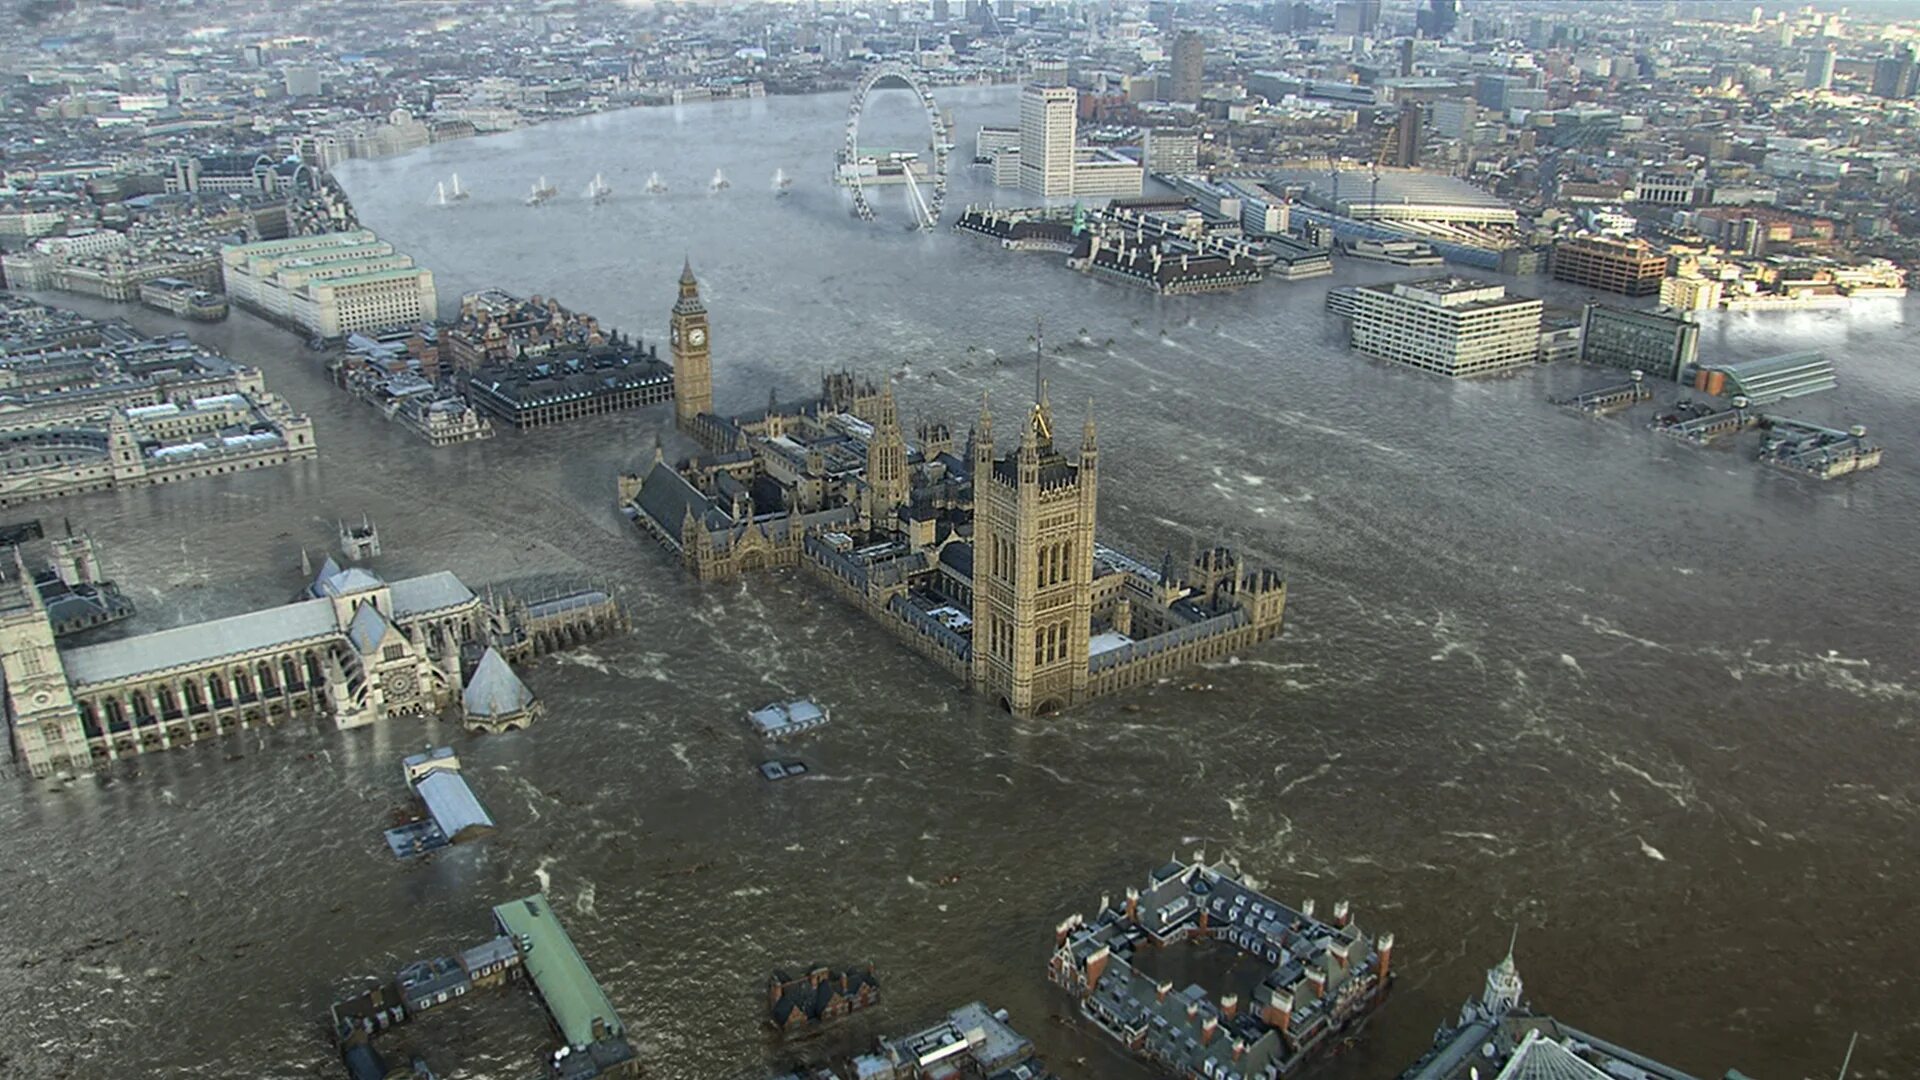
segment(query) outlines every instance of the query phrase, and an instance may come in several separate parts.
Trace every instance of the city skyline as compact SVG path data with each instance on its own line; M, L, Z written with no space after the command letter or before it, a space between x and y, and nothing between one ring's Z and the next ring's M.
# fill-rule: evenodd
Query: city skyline
M9 561L0 642L14 776L0 807L24 866L15 912L84 909L73 927L3 920L23 955L22 1037L0 1047L25 1076L148 1068L421 1075L918 1075L1289 1076L1333 1048L1328 1076L1464 1080L1473 1068L1667 1076L1884 1074L1910 1055L1898 976L1796 989L1805 965L1907 928L1908 872L1883 854L1912 823L1902 790L1914 692L1907 561L1917 407L1905 277L1916 259L1920 28L1883 9L1689 3L1550 10L1496 3L928 4L339 8L272 21L244 7L134 13L107 35L85 8L30 8L1 95L0 269L12 285L0 334ZM832 1021L861 971L889 1009L812 1047L759 1038L769 984ZM552 1023L521 1029L446 1003L492 984L527 984ZM776 750L742 714L815 715ZM448 841L399 864L387 844L439 828ZM1795 912L1838 902L1856 917L1810 932ZM1174 847L1140 887L1086 901ZM75 1013L178 1017L77 1029ZM264 999L298 1022L263 1025L237 1003ZM494 910L497 935L471 949L475 907Z

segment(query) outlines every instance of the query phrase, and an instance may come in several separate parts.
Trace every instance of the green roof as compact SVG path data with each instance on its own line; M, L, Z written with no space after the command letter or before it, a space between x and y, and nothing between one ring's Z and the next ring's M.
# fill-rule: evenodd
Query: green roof
M552 910L547 897L542 893L493 908L500 930L511 937L554 1022L570 1046L584 1047L596 1041L594 1026L596 1019L604 1024L603 1036L623 1036L623 1025Z

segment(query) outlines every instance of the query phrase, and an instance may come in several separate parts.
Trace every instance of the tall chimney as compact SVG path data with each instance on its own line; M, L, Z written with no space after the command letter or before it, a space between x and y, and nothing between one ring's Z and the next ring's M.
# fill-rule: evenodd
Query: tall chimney
M1220 1000L1221 1012L1229 1021L1237 1017L1239 1002L1238 996L1234 994L1226 994Z
M1315 910L1315 902L1313 898L1309 897L1304 900L1300 910L1302 915L1310 919L1313 918Z
M1198 1013L1198 1004L1190 1001L1186 1007L1186 1017L1189 1022L1196 1020Z
M1232 1044L1232 1060L1236 1062L1240 1060L1246 1049L1246 1044L1243 1040L1236 1038Z
M1349 900L1344 899L1336 901L1333 911L1335 927L1345 928L1351 920Z
M1376 948L1378 959L1378 978L1382 986L1387 982L1390 967L1391 955L1394 943L1394 936L1390 931L1380 935L1376 942Z
M1172 989L1172 983L1169 981L1162 981L1156 984L1156 1003L1164 1002Z
M1308 986L1313 998L1317 1000L1324 996L1327 974L1322 967L1316 965L1308 968L1306 973Z
M1129 922L1138 922L1138 910L1139 892L1137 888L1129 886L1126 891L1126 916Z
M1209 1016L1203 1023L1201 1027L1201 1045L1208 1045L1217 1033L1219 1025L1217 1017Z

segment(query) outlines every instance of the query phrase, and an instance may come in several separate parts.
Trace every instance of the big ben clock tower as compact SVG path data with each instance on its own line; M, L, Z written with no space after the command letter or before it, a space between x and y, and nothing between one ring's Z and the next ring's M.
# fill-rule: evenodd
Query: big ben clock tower
M682 431L690 431L697 416L713 411L710 346L707 311L699 296L697 283L688 260L679 281L679 296L672 310L670 332L677 424Z

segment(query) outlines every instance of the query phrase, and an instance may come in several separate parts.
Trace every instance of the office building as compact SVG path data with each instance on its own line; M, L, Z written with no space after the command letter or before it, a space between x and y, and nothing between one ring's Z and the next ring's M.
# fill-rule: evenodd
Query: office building
M1477 102L1465 99L1448 98L1434 101L1427 108L1427 121L1436 133L1445 138L1470 142L1480 119L1480 107Z
M1640 370L1650 377L1677 381L1697 359L1699 326L1671 310L1640 311L1599 304L1587 304L1583 315L1580 356L1584 362L1626 370Z
M1365 286L1357 290L1350 330L1352 348L1375 357L1453 377L1485 375L1531 363L1537 358L1543 306L1541 300L1508 295L1504 286L1454 277L1441 277L1406 283Z
M321 74L317 68L306 66L288 66L283 73L285 91L290 98L319 96L322 90Z
M1198 154L1199 136L1191 129L1149 128L1142 135L1142 162L1147 172L1156 175L1190 175L1199 172Z
M233 303L317 337L331 340L352 332L429 322L438 316L433 274L365 229L352 231L230 245L222 247L223 274Z
M1423 36L1435 39L1443 39L1450 35L1457 25L1459 16L1459 0L1429 0L1426 6L1416 13L1416 26Z
M1722 304L1724 285L1720 279L1701 276L1681 275L1662 279L1659 295L1662 307L1678 311L1694 311L1709 310Z
M1410 168L1418 165L1420 144L1421 110L1417 104L1408 103L1401 106L1382 156L1382 164L1398 168Z
M1073 195L1075 151L1077 136L1077 94L1072 88L1029 85L1023 90L1020 105L1020 188L1044 197Z
M1143 191L1145 171L1140 162L1109 149L1101 148L1081 148L1076 151L1072 177L1072 193L1076 196L1139 196Z
M1200 101L1204 85L1205 46L1200 34L1193 31L1184 31L1175 41L1172 53L1172 86L1169 100L1180 103L1196 103Z
M1339 34L1366 35L1372 34L1378 23L1381 7L1380 0L1339 0L1334 6L1334 31Z
M1552 259L1552 276L1555 280L1633 297L1657 296L1667 269L1667 257L1643 240L1621 240L1595 236L1563 237L1554 244Z
M1806 51L1803 87L1809 90L1827 90L1831 88L1835 72L1835 52L1830 48L1817 48Z
M1874 65L1870 92L1875 96L1887 99L1906 99L1915 96L1916 82L1920 77L1920 62L1916 61L1915 49L1911 46L1904 46L1892 56L1881 58Z
M1069 66L1067 60L1054 57L1040 57L1032 61L1029 82L1035 85L1050 87L1063 87L1068 85L1069 77Z

